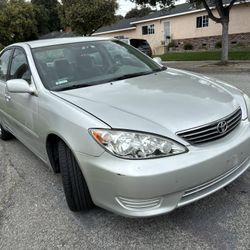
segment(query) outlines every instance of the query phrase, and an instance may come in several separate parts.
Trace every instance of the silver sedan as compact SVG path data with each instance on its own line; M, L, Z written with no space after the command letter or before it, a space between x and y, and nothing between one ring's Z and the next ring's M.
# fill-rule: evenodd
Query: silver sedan
M95 205L125 216L136 217L144 217L163 214L202 198L222 188L240 176L250 166L250 99L241 91L223 82L193 73L163 67L157 59L153 60L134 48L118 40L102 38L67 38L63 39L44 40L15 44L4 49L0 54L0 138L6 140L14 136L22 142L57 173L61 172L65 194L69 207L73 211L80 211L89 209Z

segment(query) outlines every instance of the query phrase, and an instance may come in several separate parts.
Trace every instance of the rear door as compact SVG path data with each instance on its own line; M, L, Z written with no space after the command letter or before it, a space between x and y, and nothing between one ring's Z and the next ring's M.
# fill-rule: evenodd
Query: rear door
M11 55L13 50L11 49L7 49L2 52L0 56L0 123L5 127L7 127L6 120L6 103L5 98L7 98L5 90L6 88L6 82L8 78L8 71Z

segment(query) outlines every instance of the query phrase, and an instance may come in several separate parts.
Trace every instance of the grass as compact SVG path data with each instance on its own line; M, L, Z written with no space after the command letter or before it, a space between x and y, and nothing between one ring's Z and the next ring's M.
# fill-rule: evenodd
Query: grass
M216 60L220 60L221 55L221 51L196 51L194 52L191 51L187 52L169 52L160 56L161 57L163 61L199 61ZM229 60L250 60L250 50L246 50L242 51L230 51L229 54Z

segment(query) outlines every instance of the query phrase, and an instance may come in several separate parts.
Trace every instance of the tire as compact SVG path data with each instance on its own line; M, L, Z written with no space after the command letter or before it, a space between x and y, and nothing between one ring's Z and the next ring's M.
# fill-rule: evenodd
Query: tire
M59 162L62 178L64 190L68 206L69 206L70 210L75 212L82 211L86 211L90 209L94 206L88 188L87 184L80 168L73 154L64 142L60 141L58 144Z
M13 138L12 134L7 131L3 128L1 124L0 125L0 139L4 140L5 141L10 139Z

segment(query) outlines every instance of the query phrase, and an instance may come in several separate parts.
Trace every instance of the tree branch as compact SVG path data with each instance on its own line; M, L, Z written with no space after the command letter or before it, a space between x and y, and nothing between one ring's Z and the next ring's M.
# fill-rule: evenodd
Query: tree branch
M93 30L93 31L88 34L90 36L94 33L99 29L104 26L104 24L100 24L100 25Z
M237 0L232 0L227 8L228 8L229 12L230 11L236 1Z
M222 18L224 15L225 10L223 4L222 0L219 0L215 1L216 10L218 11L220 17Z
M208 14L208 17L217 23L221 23L221 18L219 18L215 17L207 3L206 0L202 0L203 5L205 8Z

